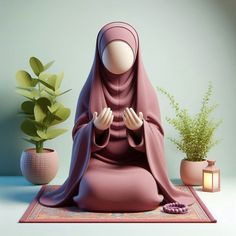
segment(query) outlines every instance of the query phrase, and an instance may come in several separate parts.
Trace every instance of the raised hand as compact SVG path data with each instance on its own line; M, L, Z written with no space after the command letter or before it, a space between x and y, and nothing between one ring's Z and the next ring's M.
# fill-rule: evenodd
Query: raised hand
M127 128L132 129L130 130L135 130L140 128L143 124L143 113L141 112L140 111L138 116L135 111L134 112L133 108L127 108L129 107L125 108L123 116L124 122Z
M112 113L112 111L109 107L105 107L100 113L99 116L97 112L94 112L93 115L93 122L96 128L101 130L105 130L110 127L111 124L113 120L114 116Z

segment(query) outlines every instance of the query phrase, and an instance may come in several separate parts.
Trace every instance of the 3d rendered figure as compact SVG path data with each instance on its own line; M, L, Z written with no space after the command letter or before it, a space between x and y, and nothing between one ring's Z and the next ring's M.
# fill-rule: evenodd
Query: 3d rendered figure
M188 193L180 191L168 179L166 163L164 157L164 136L160 118L159 106L155 90L148 78L143 65L141 57L138 35L132 26L123 22L113 22L104 26L97 35L95 58L89 75L82 89L78 100L73 131L73 143L71 163L68 177L62 186L58 189L42 196L39 200L41 204L52 207L76 204L81 210L109 212L129 212L153 210L161 204L177 201L189 205L195 201Z

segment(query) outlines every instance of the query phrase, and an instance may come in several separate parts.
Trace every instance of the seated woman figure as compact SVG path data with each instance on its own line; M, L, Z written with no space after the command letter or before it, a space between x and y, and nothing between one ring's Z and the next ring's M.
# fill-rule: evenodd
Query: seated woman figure
M81 210L110 212L112 211L129 212L153 210L161 204L178 201L190 205L195 201L189 194L181 191L174 186L168 178L166 164L164 157L164 133L161 125L160 112L156 92L149 81L142 62L138 35L132 26L123 22L113 22L104 26L98 34L96 44L95 56L91 71L82 89L78 100L73 131L73 142L72 155L69 176L60 188L50 193L43 195L39 200L41 204L52 207L65 205L76 204Z

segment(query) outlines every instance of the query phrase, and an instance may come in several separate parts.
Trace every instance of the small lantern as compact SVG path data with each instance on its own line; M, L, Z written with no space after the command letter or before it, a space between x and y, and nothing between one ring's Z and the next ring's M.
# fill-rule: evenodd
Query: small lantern
M220 191L220 171L215 165L215 161L213 160L207 160L208 164L208 166L207 167L203 169L202 186L202 190L208 192L215 192Z

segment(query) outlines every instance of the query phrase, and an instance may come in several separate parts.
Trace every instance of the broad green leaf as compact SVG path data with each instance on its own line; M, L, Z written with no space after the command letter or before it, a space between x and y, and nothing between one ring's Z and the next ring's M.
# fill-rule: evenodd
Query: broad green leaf
M21 108L25 113L29 114L33 114L34 112L34 107L35 103L32 101L26 101L21 104Z
M47 80L47 83L51 85L52 88L53 86L53 90L54 92L56 88L57 76L56 75L54 75L50 76Z
M38 81L36 80L38 79L35 79L31 78L30 74L28 72L21 70L17 72L16 77L17 83L23 88L35 87Z
M55 118L50 124L50 126L52 126L62 123L63 122L65 122L57 117L55 117Z
M44 67L44 71L48 69L50 66L51 68L51 65L55 62L53 61L52 61L48 63L43 66Z
M69 117L70 113L70 109L66 108L63 107L63 108L60 107L54 114L54 119L50 124L51 126L56 125L63 122Z
M53 78L57 76L56 75L44 73L40 73L39 78L39 80L43 85L52 90L55 91L55 83L56 83Z
M52 95L48 93L48 90L47 92L45 88L41 93L42 98L43 97L44 97L48 98L50 101L54 100L52 98L56 96L54 95Z
M40 82L45 86L50 89L53 90L54 90L54 87L52 86L48 83L43 80L39 79L38 78L39 82Z
M61 135L67 131L67 129L56 129L52 130L48 130L47 132L47 135L48 139L52 139L57 137Z
M61 107L63 107L63 105L59 103L57 103L53 104L50 108L50 106L48 106L48 110L52 113L53 113L59 109Z
M32 69L35 74L36 75L38 76L43 70L44 72L44 67L40 60L39 59L35 57L31 57L29 61L30 65Z
M52 96L56 96L53 90L48 90L50 89L46 88L45 91L47 94L48 95Z
M47 139L47 134L44 132L40 130L37 130L37 134L41 137L39 138L46 139Z
M42 72L42 73L39 74L39 79L45 81L46 82L49 77L53 75L51 74Z
M70 114L70 110L69 108L61 107L54 113L55 116L64 121L68 118Z
M60 96L61 92L60 88L59 90L58 88L55 92L56 97L57 96Z
M35 145L36 145L37 142L41 141L45 141L45 139L43 139L40 137L31 137L31 139L23 138L23 140L24 140Z
M55 138L64 133L68 130L66 129L50 129L52 130L48 130L45 132L41 131L37 131L38 134L41 138L46 139L51 139Z
M45 125L35 120L34 121L34 116L33 119L30 119L30 122L35 125L35 126L37 129L41 129L46 128L43 126Z
M44 141L46 140L40 137L31 137L31 140L36 141L34 142Z
M32 121L28 119L26 119L22 122L21 126L21 130L26 134L30 136L38 136L37 133L37 129L34 123L30 122Z
M38 122L42 122L46 116L47 114L48 109L47 107L51 105L51 103L49 99L45 97L43 97L39 98L36 102L35 107L34 105L34 110L35 120Z
M33 100L38 97L38 93L37 90L34 90L30 91L21 89L17 89L16 92L21 95L29 99Z
M38 81L38 79L34 78L32 78L32 86L35 87L37 85Z
M55 86L55 90L58 90L60 88L61 84L62 81L64 77L64 73L62 72L58 74L57 77Z

